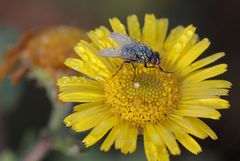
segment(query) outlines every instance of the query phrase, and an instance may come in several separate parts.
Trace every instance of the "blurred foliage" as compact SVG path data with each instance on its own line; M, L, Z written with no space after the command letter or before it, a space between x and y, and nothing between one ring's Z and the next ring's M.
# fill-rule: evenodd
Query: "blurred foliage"
M6 151L2 151L0 154L0 161L16 161L17 159L16 155L11 151L5 150Z
M28 130L29 131L25 131L19 147L18 148L17 153L19 156L20 158L21 156L21 154L23 154L27 153L28 150L31 149L31 148L38 139L38 137L34 131Z
M5 78L3 83L0 84L0 111L9 111L13 110L15 104L17 103L20 96L22 90L21 83L16 86L13 86L9 80L8 78ZM6 28L0 28L0 66L1 66L3 59L4 56L8 49L12 46L18 41L19 33L16 29Z
M3 57L5 50L6 52L9 47L14 45L18 40L19 33L16 29L4 27L0 27L0 52L2 58L2 55ZM3 59L0 59L0 63L2 60Z

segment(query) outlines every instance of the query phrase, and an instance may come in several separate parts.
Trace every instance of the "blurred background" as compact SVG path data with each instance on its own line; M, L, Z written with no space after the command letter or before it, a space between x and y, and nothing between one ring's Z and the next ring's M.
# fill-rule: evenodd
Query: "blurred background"
M126 17L130 14L136 14L143 23L144 13L154 13L158 18L165 17L169 19L171 28L177 25L183 25L194 24L197 28L197 32L201 38L208 37L211 42L210 48L205 52L205 56L209 54L221 51L226 52L226 56L218 62L226 62L229 66L229 71L218 78L231 81L233 84L230 95L227 99L230 100L231 106L230 110L221 110L222 117L220 121L205 120L209 125L218 135L218 141L212 141L211 139L201 140L197 139L202 147L203 152L196 156L188 152L182 148L182 153L179 157L171 156L171 161L190 161L194 160L199 161L240 161L240 124L239 97L240 81L239 64L240 58L239 54L240 36L240 1L236 0L180 0L121 0L117 1L109 0L24 0L19 1L15 0L0 0L0 52L1 56L0 63L2 63L2 57L9 48L20 41L20 35L34 28L45 27L57 25L71 25L79 27L86 31L93 29L101 25L109 26L108 22L108 18L116 16L126 23ZM14 86L10 82L6 77L0 87L0 161L10 161L21 160L34 146L39 141L39 137L44 135L44 129L48 123L52 107L51 100L48 99L47 92L42 88L33 80L23 79ZM79 134L72 132L69 128L65 128L66 134L58 134L61 136L73 136L77 138L73 146L71 138L65 140L67 145L61 145L61 141L56 143L41 160L44 161L73 161L77 160L92 161L98 160L101 161L127 161L133 160L146 161L141 139L138 143L140 145L134 154L124 156L118 151L112 150L108 153L100 152L98 144L86 150L81 143L81 140L87 133Z

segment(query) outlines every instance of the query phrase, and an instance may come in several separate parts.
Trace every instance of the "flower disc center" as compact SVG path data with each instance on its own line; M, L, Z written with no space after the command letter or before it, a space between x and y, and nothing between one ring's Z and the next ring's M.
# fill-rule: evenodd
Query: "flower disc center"
M113 113L119 116L121 120L129 122L133 126L142 127L148 123L160 123L167 119L170 113L171 114L175 108L176 109L178 102L180 98L179 86L177 81L172 74L165 73L156 68L146 68L141 65L136 65L135 78L134 75L134 71L131 65L127 64L119 72L106 83L105 88L106 103L107 105Z

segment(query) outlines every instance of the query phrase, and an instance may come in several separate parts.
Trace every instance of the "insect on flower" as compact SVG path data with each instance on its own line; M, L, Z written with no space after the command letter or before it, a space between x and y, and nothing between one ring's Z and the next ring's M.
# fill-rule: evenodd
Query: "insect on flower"
M163 70L160 65L160 53L156 51L154 51L147 45L143 43L137 41L125 35L118 32L111 32L110 35L111 39L112 39L117 42L120 46L116 46L118 47L104 49L99 51L99 55L104 57L121 58L125 60L122 64L119 69L113 76L114 77L122 68L125 63L131 63L132 66L134 70L134 74L133 81L135 77L135 71L136 69L133 63L140 63L144 64L144 67L149 68L157 68L164 72L168 73L172 73ZM149 63L153 65L154 66L148 66L147 64Z
M196 32L196 28L192 24L186 27L182 26L178 26L171 30L167 36L168 24L168 20L164 18L157 19L153 14L146 14L144 18L144 23L142 29L136 15L131 15L127 17L127 29L118 18L110 18L110 24L113 31L110 35L114 40L121 41L118 46L109 39L109 29L103 26L97 28L88 32L91 42L81 41L75 47L76 54L81 58L67 58L65 64L72 69L84 74L81 76L76 75L72 77L64 76L58 80L59 94L59 99L63 102L79 102L80 104L74 107L74 112L64 119L66 126L70 127L77 132L83 132L91 129L91 131L82 141L86 147L92 146L101 140L104 140L100 148L103 151L109 151L113 146L124 154L134 153L138 147L138 138L142 137L145 154L148 161L169 161L169 154L176 155L180 155L181 151L179 144L183 145L185 148L194 154L200 153L202 149L194 137L202 139L209 137L216 141L217 136L213 130L203 121L204 118L213 119L219 119L221 115L218 110L223 109L228 109L231 104L220 96L228 96L228 90L231 86L230 82L223 80L211 79L227 71L227 64L223 63L210 66L209 65L226 55L221 52L205 57L199 58L204 51L209 47L210 41L206 38L199 40ZM159 64L159 55L154 59L150 59L153 55L148 56L148 59L137 58L136 49L140 50L139 46L146 47L146 45L157 51L165 51L160 53L161 59L161 64ZM132 61L138 70L134 72L127 69L132 69L131 63L124 72L120 72L114 77L112 77L125 60ZM148 66L160 65L168 71L174 72L174 74L167 74L156 69L149 69L144 67L145 62ZM138 80L135 84L131 77L135 73ZM132 38L141 42L143 46L130 39ZM117 32L128 33L130 38ZM135 52L126 52L127 48L133 50ZM106 57L110 57L103 60L100 54ZM112 57L117 57L123 59L120 61ZM122 36L126 38L115 38L115 36ZM137 47L128 47L136 43ZM152 63L151 60L157 61ZM100 51L97 49L105 49Z

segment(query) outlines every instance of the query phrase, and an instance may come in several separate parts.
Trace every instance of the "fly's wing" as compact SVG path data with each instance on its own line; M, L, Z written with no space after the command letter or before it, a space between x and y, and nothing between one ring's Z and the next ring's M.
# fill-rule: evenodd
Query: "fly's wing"
M126 35L122 34L118 32L111 32L110 35L111 39L112 39L118 43L120 45L124 45L129 44L135 42L135 41Z
M99 55L104 57L119 58L122 56L121 53L121 48L119 47L115 47L113 48L107 48L99 51L98 54Z

